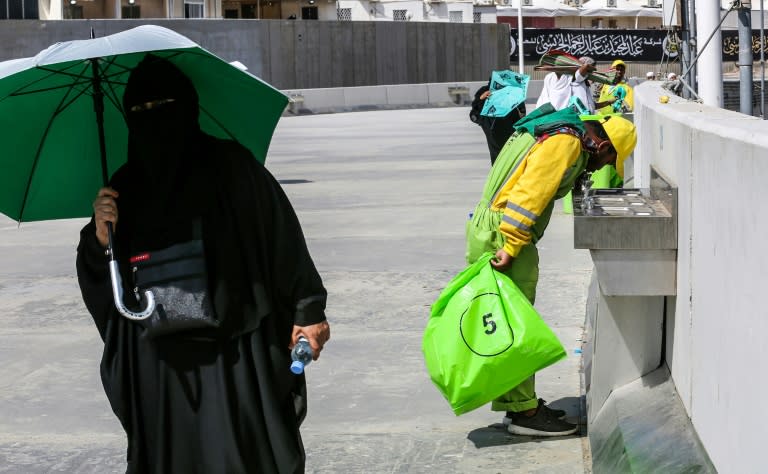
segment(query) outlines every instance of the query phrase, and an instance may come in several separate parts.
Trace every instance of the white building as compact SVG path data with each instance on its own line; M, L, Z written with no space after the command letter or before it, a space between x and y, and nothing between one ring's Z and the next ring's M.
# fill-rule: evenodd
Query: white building
M662 16L661 0L572 0L565 2L558 0L503 0L511 3L497 8L498 22L509 23L512 28L517 28L518 1L522 1L523 27L548 28L602 28L637 29L660 28Z
M0 18L37 18L45 20L70 19L131 18L209 18L276 19L343 21L408 21L474 23L509 23L513 29L517 27L518 2L522 2L524 27L553 28L656 28L661 26L660 0L568 0L568 4L560 0L6 0L4 8L0 8Z

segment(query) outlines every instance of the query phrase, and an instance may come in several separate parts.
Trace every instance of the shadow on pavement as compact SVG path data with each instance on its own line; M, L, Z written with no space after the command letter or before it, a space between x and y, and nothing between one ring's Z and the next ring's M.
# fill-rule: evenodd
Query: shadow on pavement
M572 397L563 397L553 401L549 402L547 400L547 404L550 408L557 409L561 409L566 411L569 416L574 415L580 412L581 396L574 396Z

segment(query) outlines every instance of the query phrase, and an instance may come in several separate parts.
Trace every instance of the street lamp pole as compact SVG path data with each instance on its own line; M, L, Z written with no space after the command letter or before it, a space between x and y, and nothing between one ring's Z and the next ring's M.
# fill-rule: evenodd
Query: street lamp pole
M524 68L523 45L523 27L522 4L523 0L518 0L518 13L517 24L518 36L517 45L519 61L519 73L524 75Z

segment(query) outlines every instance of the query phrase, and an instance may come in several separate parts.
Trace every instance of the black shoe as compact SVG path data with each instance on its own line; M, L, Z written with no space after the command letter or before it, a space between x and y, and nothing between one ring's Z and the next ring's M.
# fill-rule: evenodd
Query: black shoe
M546 405L546 401L540 398L538 400L538 409L548 410L553 418L564 418L566 415L566 411L559 409L553 409ZM508 411L502 421L504 427L509 426L512 420L516 413Z
M575 433L578 429L578 425L566 422L557 418L552 415L551 410L543 409L541 404L537 411L533 416L526 416L521 413L512 413L511 422L507 427L507 431L512 434L531 436L563 436Z
M542 407L547 410L549 410L553 417L558 418L562 418L566 416L566 412L565 410L557 409L553 409L546 405L546 401L540 398L538 400L540 409Z

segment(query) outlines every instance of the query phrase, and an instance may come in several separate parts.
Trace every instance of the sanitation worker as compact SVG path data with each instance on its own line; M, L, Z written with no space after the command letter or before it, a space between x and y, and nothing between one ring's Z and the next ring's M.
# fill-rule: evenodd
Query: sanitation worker
M489 176L508 176L492 195L484 196L467 226L467 261L473 264L484 252L495 252L494 267L508 275L533 304L535 300L538 277L538 255L536 244L542 237L550 219L555 200L564 196L574 185L577 179L585 170L592 171L622 159L631 153L636 143L636 131L633 124L620 116L587 116L583 122L571 107L556 112L551 105L544 105L519 121L516 127L517 131L502 150ZM561 436L575 433L578 427L561 419L566 412L549 408L536 394L534 376L492 402L492 410L505 412L503 422L511 434L534 436ZM508 167L502 173L495 167Z
M626 82L626 64L621 59L617 59L612 62L611 67L615 70L616 74L612 84L604 84L598 88L595 94L596 106L596 111L601 114L620 113L631 112L634 106L633 93L633 88Z

